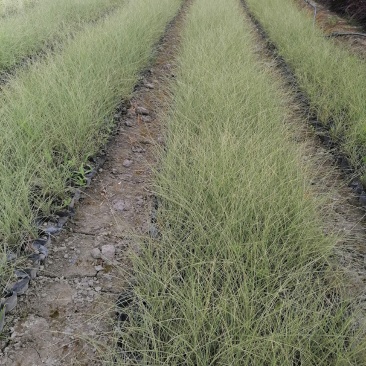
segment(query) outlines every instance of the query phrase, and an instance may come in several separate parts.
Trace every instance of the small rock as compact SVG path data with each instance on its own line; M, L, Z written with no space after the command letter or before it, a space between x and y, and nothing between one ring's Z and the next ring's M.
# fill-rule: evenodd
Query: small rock
M143 198L137 198L136 203L137 206L141 206L145 203L144 202Z
M156 225L155 224L151 224L150 228L149 229L149 234L152 239L157 239L159 236L159 231Z
M103 270L104 269L103 266L99 265L94 267L97 272L99 272Z
M135 108L137 109L135 110L137 114L142 115L148 115L151 113L145 108L140 106Z
M6 258L8 262L13 261L17 259L17 255L14 253L10 251L6 253Z
M146 152L146 149L145 149L140 146L132 146L131 150L132 150L133 153L142 153Z
M66 259L70 256L67 254L65 254L64 257Z
M114 245L108 244L102 246L102 256L108 259L113 259L115 255L116 250Z
M91 255L94 259L98 259L101 258L101 252L99 248L94 248L93 250L92 248Z
M155 88L154 84L150 83L145 83L145 87L149 89L154 89Z
M362 193L359 198L359 202L361 205L365 207L366 205L366 193Z
M15 292L13 292L11 296L9 296L6 298L2 299L1 304L1 305L5 307L5 312L8 313L10 312L16 307L17 303L17 293Z
M29 281L30 283L30 278L28 277L21 280L14 284L11 290L17 294L17 295L21 295L25 293L28 289Z
M126 115L128 119L129 118L133 118L135 115L135 114L133 110L128 110Z
M133 127L135 123L134 122L132 119L128 119L125 121L125 125L128 127Z
M126 159L124 160L122 165L127 168L131 166L133 162L132 160Z
M123 200L118 200L113 203L113 208L118 211L122 212L125 211L129 211L131 208L131 203L127 201Z
M145 115L141 117L141 120L146 123L150 123L152 122L152 118L149 116Z
M363 187L361 183L358 183L355 189L356 193L358 194L362 194L363 190Z
M50 226L51 227L47 227L44 231L45 232L52 235L57 234L60 230L61 232L61 228L60 227Z
M102 291L101 290L101 287L95 287L95 291L98 292Z

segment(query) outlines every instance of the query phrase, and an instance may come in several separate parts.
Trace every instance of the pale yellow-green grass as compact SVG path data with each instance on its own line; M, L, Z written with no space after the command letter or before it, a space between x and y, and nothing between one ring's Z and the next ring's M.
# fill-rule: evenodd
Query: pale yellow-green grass
M20 70L16 77L3 87L0 97L0 176L1 183L0 194L0 241L6 245L18 245L24 236L35 231L35 217L49 214L51 205L65 205L70 195L67 191L68 183L73 173L83 167L89 157L97 152L105 141L112 124L113 111L123 98L127 98L130 94L141 70L151 57L152 48L162 33L167 22L172 18L180 4L179 0L136 0L126 2L125 6L98 24L86 26L84 30L58 52L51 54L40 63L36 63L26 70Z
M7 16L19 13L27 10L32 6L38 3L41 0L0 0L0 16Z
M335 269L329 259L335 241L334 237L324 235L317 207L298 148L291 141L291 132L286 122L287 97L273 73L265 69L255 55L255 39L241 12L239 0L196 0L190 8L182 34L182 46L178 60L177 82L172 85L172 104L166 119L166 150L161 152L161 166L157 174L155 190L159 199L158 224L161 236L158 240L146 240L139 257L134 259L133 303L119 310L130 319L120 324L119 343L119 365L176 365L195 366L224 365L232 366L354 365L365 365L365 343L361 329L357 329L352 307L342 296L342 274Z
M83 27L83 23L97 19L104 12L112 8L125 2L125 0L43 0L36 3L20 1L4 2L2 10L10 9L11 5L19 10L14 16L6 16L0 19L0 71L10 68L24 59L25 57L30 56L41 50L45 50L47 46L56 41L61 41L77 30Z
M251 11L259 21L278 49L280 54L290 66L296 77L301 88L309 98L311 108L321 122L330 129L331 135L348 157L355 168L359 169L361 174L365 173L364 161L366 157L366 63L339 45L334 43L332 39L325 38L323 31L313 25L313 21L290 0L245 0Z

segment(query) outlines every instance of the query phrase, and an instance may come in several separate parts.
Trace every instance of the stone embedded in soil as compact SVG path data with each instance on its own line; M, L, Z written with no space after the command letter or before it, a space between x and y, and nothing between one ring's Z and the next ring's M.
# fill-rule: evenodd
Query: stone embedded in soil
M17 259L17 255L14 253L10 251L9 250L6 254L6 258L7 262L9 262L13 261Z
M364 193L362 193L359 198L359 203L363 206L365 207L366 205L366 194Z
M126 159L124 160L122 165L127 168L129 168L133 163L133 161L128 159Z
M122 200L118 200L113 203L113 208L118 211L122 212L123 211L129 211L131 208L131 203L127 202L129 201Z
M14 284L11 290L19 295L21 295L25 293L28 289L29 284L30 280L30 278L28 277L21 280Z
M1 305L3 305L5 308L5 312L8 313L10 312L16 307L18 298L17 297L17 293L15 292L14 291L11 295L3 299L2 298Z
M145 115L144 114L141 118L142 121L146 123L150 123L152 122L152 118L149 116Z
M127 114L126 115L128 119L133 119L135 116L135 112L132 110L128 110Z
M103 245L102 248L101 253L102 251L102 256L107 259L113 260L115 255L116 249L114 245L110 244L105 244L107 245Z
M128 127L133 127L135 124L133 120L132 119L128 119L125 121L125 125Z
M152 141L147 139L142 139L139 141L141 144L148 145L152 143Z
M148 115L150 114L149 110L143 107L139 106L140 107L136 107L136 113L140 115Z
M132 146L131 150L132 150L133 153L142 153L146 152L146 149L145 149L140 146Z
M95 259L100 259L101 257L101 252L99 248L94 248L91 252L91 256Z
M145 87L149 89L154 89L155 88L154 84L150 83L145 83Z

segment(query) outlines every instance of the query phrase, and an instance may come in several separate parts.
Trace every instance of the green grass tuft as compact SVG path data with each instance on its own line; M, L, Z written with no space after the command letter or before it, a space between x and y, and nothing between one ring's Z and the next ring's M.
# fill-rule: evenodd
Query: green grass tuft
M104 12L125 2L124 0L43 0L36 3L30 1L26 2L22 1L4 2L4 12L18 9L18 12L12 16L4 16L0 22L0 70L9 69L21 61L26 57L31 56L37 52L45 50L47 46L56 41L65 41L71 34L85 25L85 22L95 20Z

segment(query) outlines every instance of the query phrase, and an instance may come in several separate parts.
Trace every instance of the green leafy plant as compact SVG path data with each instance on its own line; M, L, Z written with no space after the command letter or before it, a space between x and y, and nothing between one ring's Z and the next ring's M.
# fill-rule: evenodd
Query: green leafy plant
M87 181L87 174L91 172L92 172L93 168L91 166L82 164L77 171L73 171L72 178L72 180L75 185L79 187L83 187L86 185Z

